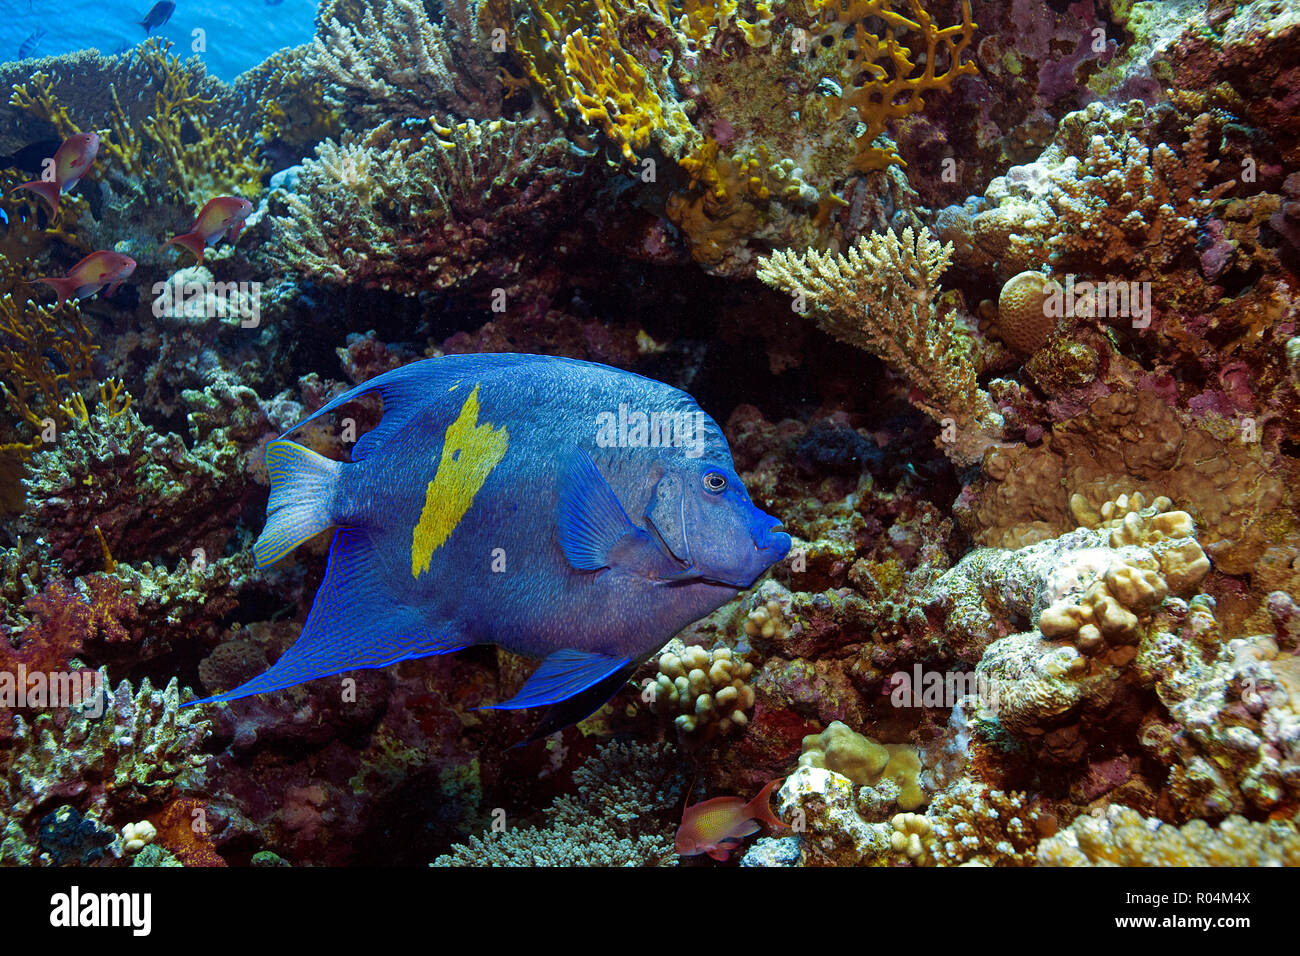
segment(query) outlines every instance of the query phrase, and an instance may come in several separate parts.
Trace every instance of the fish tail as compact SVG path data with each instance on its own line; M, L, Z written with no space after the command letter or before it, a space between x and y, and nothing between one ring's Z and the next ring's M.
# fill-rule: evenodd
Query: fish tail
M31 279L31 283L44 283L53 288L58 297L56 308L63 305L68 298L74 295L78 287L75 279L68 277L38 277Z
M178 245L188 250L196 256L198 264L202 264L206 243L203 237L196 231L192 231L175 236L160 247L160 251L173 244Z
M277 440L267 444L265 458L271 482L266 525L253 548L257 567L271 565L306 540L333 526L334 522L330 507L334 490L342 465L291 441Z
M746 808L747 815L769 825L779 827L788 827L786 823L772 813L769 803L771 795L784 781L784 777L769 782L755 797Z
M35 193L45 199L52 209L52 215L57 215L60 195L60 185L56 181L36 180L15 186L11 191L26 190Z

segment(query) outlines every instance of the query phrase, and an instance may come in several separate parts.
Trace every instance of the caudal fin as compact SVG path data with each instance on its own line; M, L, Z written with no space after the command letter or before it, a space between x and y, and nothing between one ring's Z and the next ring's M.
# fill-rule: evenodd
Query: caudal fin
M192 231L174 237L160 247L160 251L173 244L178 245L188 250L196 256L198 264L202 264L206 243L203 237L196 231Z
M771 826L784 827L790 826L774 815L771 810L769 801L772 794L783 783L785 778L781 777L771 781L759 792L746 808L747 815Z
M53 181L37 180L15 186L11 191L26 190L35 193L45 199L50 206L52 216L56 216L58 211L60 188L59 184Z
M266 525L253 548L257 566L264 567L277 561L300 544L332 526L334 522L330 510L333 493L342 465L291 441L277 440L267 444L265 458L271 482Z
M58 296L57 306L62 306L67 299L74 296L78 287L75 279L67 277L37 277L29 280L33 283L43 283L53 288Z

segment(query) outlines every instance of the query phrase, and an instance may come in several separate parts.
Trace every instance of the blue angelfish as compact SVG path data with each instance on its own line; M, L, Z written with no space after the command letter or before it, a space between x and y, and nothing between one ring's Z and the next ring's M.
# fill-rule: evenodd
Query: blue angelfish
M266 459L271 478L267 525L253 548L258 566L266 567L323 530L335 529L327 571L300 637L269 670L211 702L271 691L328 675L490 643L543 661L517 695L496 708L550 707L533 739L587 716L619 690L633 670L681 628L724 604L787 554L792 542L777 520L754 505L737 474L723 433L688 394L652 379L598 364L539 355L481 354L426 359L386 373L342 394L285 434L365 394L378 392L384 404L381 422L357 442L350 463L333 461L283 438L267 445Z

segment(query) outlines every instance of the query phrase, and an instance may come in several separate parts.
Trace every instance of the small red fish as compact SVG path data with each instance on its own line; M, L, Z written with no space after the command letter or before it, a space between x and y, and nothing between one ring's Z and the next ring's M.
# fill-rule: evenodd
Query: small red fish
M49 203L53 215L57 215L60 195L69 191L89 171L98 152L100 140L96 133L78 133L65 140L54 154L51 179L41 179L17 185L11 191L26 190L36 193Z
M715 860L726 861L744 838L760 829L759 821L773 826L782 827L788 826L773 814L769 807L770 795L783 783L784 777L769 782L748 804L738 797L718 797L687 807L675 839L675 851L678 855L689 856L705 853Z
M73 266L65 277L39 277L30 281L44 283L53 287L58 296L58 305L62 305L68 298L80 298L88 296L111 283L106 295L112 295L126 278L130 276L136 267L135 259L113 251L101 250L92 253Z
M218 242L223 233L230 242L234 242L253 206L249 201L242 198L229 196L211 199L203 207L189 231L173 238L163 245L163 249L172 244L180 245L193 253L197 258L197 264L202 264L205 246Z

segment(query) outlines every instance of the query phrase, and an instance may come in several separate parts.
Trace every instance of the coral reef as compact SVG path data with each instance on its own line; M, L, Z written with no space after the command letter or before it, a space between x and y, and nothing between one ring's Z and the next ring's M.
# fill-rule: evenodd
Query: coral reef
M1041 864L1056 866L1300 866L1300 833L1295 822L1280 820L1264 823L1248 821L1239 816L1228 817L1215 828L1198 819L1179 827L1148 818L1128 807L1112 805L1097 815L1086 814L1077 818L1066 830L1040 843L1038 854Z
M672 824L663 825L663 814L677 805L685 784L670 746L608 743L573 774L577 795L559 798L547 811L548 823L541 827L493 829L483 837L471 837L469 842L435 861L436 866L576 866L664 865L674 862Z
M539 248L550 249L558 238L549 212L577 199L585 156L541 122L498 120L480 123L469 119L456 125L386 123L357 143L322 143L315 159L306 162L294 193L285 194L285 214L275 217L277 240L269 255L280 267L318 276L325 282L344 282L413 294L425 289L486 291L499 286L515 299L527 281L537 278L526 267Z

